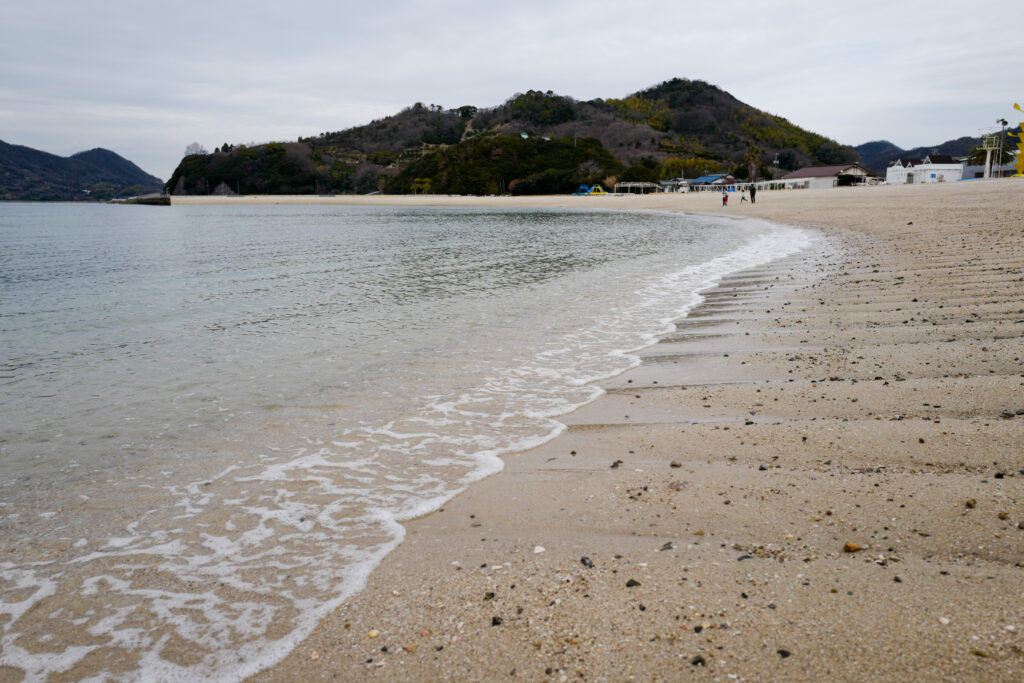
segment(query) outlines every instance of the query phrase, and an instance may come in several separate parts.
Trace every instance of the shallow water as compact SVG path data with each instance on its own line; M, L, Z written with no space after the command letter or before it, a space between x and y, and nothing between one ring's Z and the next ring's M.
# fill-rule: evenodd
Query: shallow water
M96 205L0 204L0 546L0 665L20 667L36 677L73 668L76 677L236 680L281 659L326 613L362 586L368 573L403 537L400 521L436 508L468 484L501 468L500 457L542 442L563 429L555 418L599 395L590 382L636 365L629 352L650 344L723 275L786 255L810 244L806 232L761 222L657 213L316 206L151 208Z

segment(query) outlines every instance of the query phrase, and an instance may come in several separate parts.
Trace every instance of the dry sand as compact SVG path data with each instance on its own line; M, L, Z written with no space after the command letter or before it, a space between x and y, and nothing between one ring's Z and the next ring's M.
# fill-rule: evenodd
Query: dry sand
M441 510L408 524L407 540L372 574L365 589L330 616L284 662L255 680L676 680L693 677L721 680L1021 680L1024 659L1024 179L940 185L759 193L757 205L734 203L724 211L813 227L825 236L817 249L727 279L672 333L642 353L643 366L604 383L607 395L563 419L570 429L547 445L507 458L505 471L473 486ZM633 198L417 199L418 203L577 206L723 211L715 195Z

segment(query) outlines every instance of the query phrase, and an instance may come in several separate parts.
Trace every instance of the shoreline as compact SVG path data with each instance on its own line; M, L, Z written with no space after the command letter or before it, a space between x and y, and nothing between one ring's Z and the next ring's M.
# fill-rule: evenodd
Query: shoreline
M1020 355L1024 212L1024 183L1003 180L974 185L759 193L759 205L714 206L716 195L669 197L526 198L518 205L692 211L737 214L817 228L837 249L802 254L727 277L671 333L641 352L641 366L601 383L607 394L565 417L566 432L538 448L505 458L505 470L472 486L438 511L406 523L406 539L371 574L365 588L330 615L283 662L252 680L400 678L406 680L525 678L579 679L676 678L686 671L745 679L781 678L960 677L1009 680L1023 667L1024 560L1024 426ZM993 242L962 240L964 227L984 233ZM509 206L505 198L468 198L487 206Z

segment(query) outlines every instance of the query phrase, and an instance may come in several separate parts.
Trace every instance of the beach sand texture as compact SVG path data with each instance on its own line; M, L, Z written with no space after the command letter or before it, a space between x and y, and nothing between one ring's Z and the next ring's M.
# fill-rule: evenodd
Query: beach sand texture
M1021 680L1024 656L1024 180L1002 180L961 184L758 193L758 202L721 208L715 195L590 198L452 199L447 202L728 212L816 228L824 237L816 249L726 279L662 341L642 352L643 365L602 384L608 394L563 419L568 431L539 448L505 459L505 471L475 485L437 512L407 524L407 539L371 576L365 589L326 619L284 662L254 680L678 680L691 676L719 680Z

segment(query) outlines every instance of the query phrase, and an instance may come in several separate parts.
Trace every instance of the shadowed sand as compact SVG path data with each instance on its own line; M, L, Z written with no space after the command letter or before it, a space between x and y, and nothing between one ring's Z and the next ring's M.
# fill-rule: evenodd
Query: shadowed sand
M714 195L522 199L416 198L417 203L558 206L727 212L817 228L825 237L815 249L726 279L663 341L642 352L643 366L603 383L607 395L564 418L568 431L537 449L505 458L505 471L473 486L439 511L409 523L406 540L371 576L365 589L330 616L283 662L255 680L678 680L685 677L752 680L1020 680L1024 654L1024 179L943 185L759 193L757 205L735 203L723 211Z

